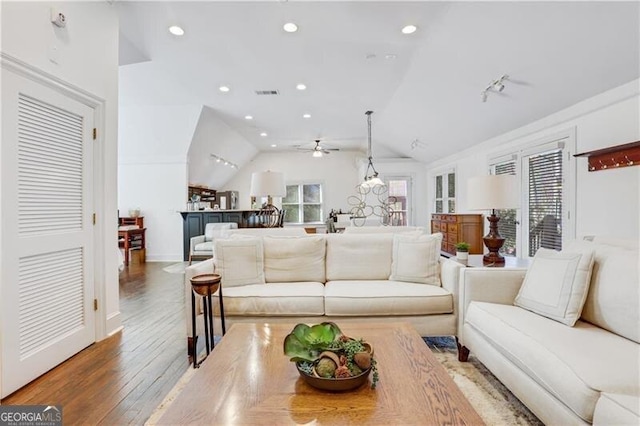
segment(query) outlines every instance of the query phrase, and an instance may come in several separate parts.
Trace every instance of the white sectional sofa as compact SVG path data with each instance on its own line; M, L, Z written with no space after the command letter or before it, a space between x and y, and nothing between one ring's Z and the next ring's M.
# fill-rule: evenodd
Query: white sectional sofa
M190 277L199 274L212 272L215 264L222 276L225 317L227 326L236 322L289 323L333 321L339 323L371 321L406 321L412 323L421 335L454 335L456 330L455 302L461 265L454 262L440 263L440 234L433 236L424 235L420 230L400 234L380 232L358 234L282 235L289 227L279 230L236 230L230 232L230 239L216 241L216 258L193 265L186 269L185 280L187 323L187 335L191 337ZM258 250L241 247L247 241L238 235L247 233L260 234L262 260L247 260L245 254ZM264 275L263 283L235 285L238 274L219 270L237 262L233 267L246 273ZM220 333L219 310L215 303L215 332ZM197 318L197 327L202 328L202 320ZM438 242L429 248L435 238Z
M638 264L640 260L636 243L622 245L613 240L596 240L571 242L563 252L582 252L593 251L593 266L586 301L579 320L572 327L514 304L527 271L518 269L466 268L460 273L459 356L465 360L469 350L534 413L546 424L569 425L575 424L640 425L640 304Z

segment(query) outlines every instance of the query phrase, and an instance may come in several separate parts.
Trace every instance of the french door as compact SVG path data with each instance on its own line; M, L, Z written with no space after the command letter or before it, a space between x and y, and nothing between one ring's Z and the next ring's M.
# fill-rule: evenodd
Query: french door
M386 203L388 207L387 213L383 218L384 224L392 226L407 226L412 224L412 207L411 203L412 185L412 178L409 176L384 176L384 181L387 189L386 196L387 196Z
M563 239L573 238L575 233L575 222L571 214L574 204L575 173L573 164L570 160L570 153L575 145L575 132L568 131L554 136L543 142L493 161L490 168L491 174L509 174L519 176L521 200L519 209L498 210L499 232L506 242L500 252L506 256L533 257L540 247L561 251Z
M93 138L94 109L65 95L62 91L44 85L3 66L2 71L2 144L0 150L1 199L2 215L0 274L0 310L2 398L52 368L95 341L93 257Z

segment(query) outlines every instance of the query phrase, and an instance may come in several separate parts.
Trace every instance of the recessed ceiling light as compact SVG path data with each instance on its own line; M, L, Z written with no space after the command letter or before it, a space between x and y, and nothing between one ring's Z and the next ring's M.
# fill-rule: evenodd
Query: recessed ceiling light
M303 118L307 119L311 117L312 116L308 113L304 113L306 114L303 114Z
M296 85L296 89L302 91L307 89L305 88L307 88L305 84L300 83Z
M401 30L403 34L410 34L414 33L417 29L418 28L414 25L408 25L404 27Z
M271 144L272 149L273 148L277 147L277 145L275 144Z
M230 90L231 89L227 86L220 86L219 89L221 92L229 92Z
M254 117L250 115L246 115L244 118L247 120L252 120L253 118Z
M181 36L184 35L184 31L181 27L174 25L172 26L170 26L168 30L169 30L170 33L177 36Z
M396 59L397 57L397 55L395 54L386 54L385 57L385 59L390 60Z
M289 33L293 33L297 31L298 30L298 26L294 23L290 22L289 23L285 23L283 26L284 31L288 32Z
M260 135L261 137L265 137L269 135L265 132L261 132Z

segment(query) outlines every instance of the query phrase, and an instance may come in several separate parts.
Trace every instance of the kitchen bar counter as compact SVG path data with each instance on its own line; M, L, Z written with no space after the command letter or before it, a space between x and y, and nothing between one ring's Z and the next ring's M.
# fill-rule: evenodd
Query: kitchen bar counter
M249 217L259 210L212 210L186 211L180 211L183 221L183 259L188 261L189 255L190 238L204 234L204 228L207 223L234 222L237 223L239 228L247 227L249 222Z

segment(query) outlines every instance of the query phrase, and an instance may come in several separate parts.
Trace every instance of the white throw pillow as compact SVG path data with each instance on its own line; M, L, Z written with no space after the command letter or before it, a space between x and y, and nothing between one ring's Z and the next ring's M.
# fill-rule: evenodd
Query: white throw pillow
M389 280L428 284L440 286L439 267L438 269L442 239L443 237L441 233L434 233L436 234L415 236L399 234L395 234L393 238L393 244L391 274Z
M214 246L214 258L216 259L217 271L222 277L222 282L225 287L230 287L265 283L264 267L263 246L262 239L256 238L242 238L240 239L216 239Z
M559 252L552 250L539 248L525 276L524 281L516 298L514 304L518 306L572 327L580 317L587 296L594 260L594 254L592 250L586 250L578 252Z
M311 281L325 283L325 257L326 245L324 236L318 235L316 236L265 236L263 240L264 248L265 278L267 282L304 282Z

